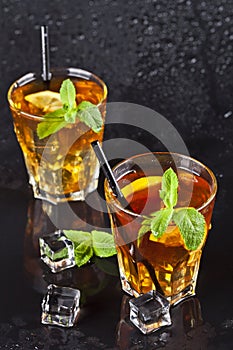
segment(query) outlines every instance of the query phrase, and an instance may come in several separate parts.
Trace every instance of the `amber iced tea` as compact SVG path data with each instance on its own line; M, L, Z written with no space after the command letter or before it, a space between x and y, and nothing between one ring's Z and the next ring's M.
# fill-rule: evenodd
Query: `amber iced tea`
M201 256L210 226L216 188L216 181L212 172L198 162L187 157L174 154L156 154L157 159L155 163L155 156L150 154L136 157L119 165L115 170L115 175L124 194L130 203L132 211L124 210L116 199L106 183L105 188L106 197L109 208L111 224L117 248L120 274L123 289L130 294L135 296L156 289L162 293L174 304L186 297L195 294L195 289ZM177 226L171 223L161 238L155 238L149 230L139 241L138 234L144 216L161 209L163 204L159 194L163 172L170 166L177 172L179 183L177 207L193 207L197 209L204 215L206 223L204 238L198 249L191 251L187 249Z
M14 121L14 127L16 134L24 155L26 165L29 175L29 181L33 188L35 197L44 198L56 203L65 200L83 200L87 194L97 187L99 167L94 154L90 146L91 142L96 139L102 142L104 128L97 134L81 122L78 121L73 124L68 125L49 137L40 140L37 135L37 126L43 119L43 115L61 106L57 105L55 99L51 94L51 100L40 101L39 105L27 101L27 96L43 91L51 91L58 94L62 81L68 78L71 79L76 89L76 100L77 104L85 100L98 105L104 121L107 90L105 85L99 78L88 72L78 69L67 69L65 70L54 70L52 79L49 84L43 82L41 78L37 78L35 74L28 74L12 85L9 91L8 96L10 106Z

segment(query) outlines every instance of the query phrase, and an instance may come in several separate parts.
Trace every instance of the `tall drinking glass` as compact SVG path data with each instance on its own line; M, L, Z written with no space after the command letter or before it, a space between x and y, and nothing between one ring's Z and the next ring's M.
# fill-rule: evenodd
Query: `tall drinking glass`
M73 68L52 69L52 79L48 82L44 82L39 74L33 73L26 74L11 85L8 92L8 101L12 113L14 124L14 129L23 153L29 177L29 182L33 187L34 197L45 199L54 203L70 200L84 200L87 194L96 189L98 183L99 165L90 144L94 140L98 140L101 144L103 137L104 125L99 133L96 133L77 119L74 124L69 124L51 135L39 140L36 130L38 125L43 119L43 115L62 107L58 97L62 81L68 78L72 81L75 86L76 92L76 100L77 104L85 100L97 105L104 121L107 93L107 88L104 82L95 75L85 70ZM51 123L56 123L57 119L54 117L50 119ZM34 96L33 101L30 96Z
M105 193L108 206L111 225L115 240L122 286L124 291L134 296L146 293L152 290L156 290L163 294L173 304L177 303L187 297L195 294L195 290L201 256L211 224L211 219L217 187L216 179L211 170L201 163L187 156L173 153L147 153L149 154L138 155L122 162L114 168L114 175L124 195L130 204L131 210L124 209L112 191L107 181L105 181ZM176 172L179 182L177 208L188 207L195 207L205 217L205 232L203 240L196 250L188 250L177 226L172 220L165 232L160 238L156 238L149 229L141 238L138 234L143 220L150 214L162 208L163 204L159 194L163 173L170 167Z

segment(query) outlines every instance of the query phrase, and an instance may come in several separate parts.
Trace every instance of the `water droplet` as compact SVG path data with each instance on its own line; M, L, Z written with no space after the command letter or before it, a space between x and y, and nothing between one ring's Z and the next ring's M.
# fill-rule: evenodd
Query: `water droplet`
M158 72L158 70L157 69L153 69L155 70L150 71L149 76L152 77L156 76Z
M138 18L132 18L131 22L133 22L131 23L135 25L138 24L139 20L138 22Z
M233 330L233 318L232 320L230 319L228 320L227 320L222 323L222 327L226 329L228 328L232 328Z
M62 14L61 16L62 20L67 20L68 16L67 14Z
M226 118L226 119L230 117L231 117L233 112L231 111L229 111L224 114L224 118Z
M122 21L123 17L122 19L122 16L118 16L115 18L115 22L117 22L117 23Z
M85 35L82 33L78 35L78 40L82 41L83 40L85 39Z
M17 29L14 31L15 35L21 35L22 33L23 32L19 29Z
M218 9L219 12L222 12L224 10L223 6L220 6Z
M98 25L98 22L95 18L92 22L92 25L95 29Z
M153 26L150 25L150 27L149 25L146 31L148 35L152 35L153 33Z
M51 52L55 52L58 51L58 47L56 46L52 46L51 48Z

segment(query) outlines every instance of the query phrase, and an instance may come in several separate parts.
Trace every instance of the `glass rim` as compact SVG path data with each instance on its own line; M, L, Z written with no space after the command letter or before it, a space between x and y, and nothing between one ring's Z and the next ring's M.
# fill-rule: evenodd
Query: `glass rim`
M33 119L41 121L45 118L35 114L31 114L23 111L19 108L16 107L11 97L14 90L21 86L23 86L39 78L42 80L41 73L34 71L36 72L30 72L25 74L14 81L10 86L7 92L7 98L9 106L15 111L27 118ZM84 69L71 67L66 67L64 68L55 68L51 69L51 74L62 74L66 73L68 77L80 77L84 79L89 80L97 81L103 90L103 96L100 102L95 106L100 107L107 97L108 89L106 85L103 80L93 73ZM51 120L58 120L55 118L51 118Z
M113 173L117 168L119 168L126 163L136 158L140 158L149 156L150 155L168 155L181 157L185 159L187 159L194 162L207 171L210 176L213 183L213 189L211 192L209 197L200 207L196 208L199 212L200 211L207 207L214 199L216 195L217 191L217 180L212 170L207 166L198 160L192 157L178 153L174 152L148 152L146 153L138 154L121 161L121 162L117 163L112 169ZM132 211L121 206L121 204L117 201L117 197L116 196L116 200L114 203L114 207L115 205L118 209L122 210L131 215L140 218L144 218L144 216L140 214L138 214ZM111 188L106 178L105 179L104 184L104 188L106 188L107 186L108 191L112 192ZM122 174L121 177L123 176Z

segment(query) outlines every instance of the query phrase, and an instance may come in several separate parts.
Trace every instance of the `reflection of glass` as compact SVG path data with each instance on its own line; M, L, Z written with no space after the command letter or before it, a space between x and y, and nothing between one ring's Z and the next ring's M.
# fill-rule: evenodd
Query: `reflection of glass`
M108 259L95 258L89 263L79 268L75 267L56 273L52 273L48 267L40 260L39 243L39 238L47 235L55 231L59 228L88 231L104 227L104 218L103 213L96 210L90 207L83 201L69 203L72 207L72 212L78 214L73 216L73 222L70 216L62 215L63 202L57 205L53 205L49 203L38 200L33 200L29 203L28 214L28 218L25 235L24 244L24 263L25 271L34 289L41 293L46 294L48 284L55 284L59 286L63 286L75 288L81 290L81 303L86 303L86 300L99 293L108 286L116 283L116 274L117 270L114 258ZM95 191L89 195L93 202L96 204L99 198ZM77 215L82 213L81 218ZM89 220L85 223L85 218Z
M144 335L129 321L129 307L128 302L131 298L125 295L122 300L121 313L121 319L118 325L117 332L117 345L120 350L131 350L138 349L143 350L166 349L168 350L193 349L197 350L206 349L211 337L214 336L214 329L208 324L203 323L200 302L196 297L192 298L188 298L171 309L172 326L165 327L149 335Z
M97 185L99 170L99 166L90 144L94 140L102 141L104 128L98 133L94 132L82 123L77 120L76 123L67 125L52 135L41 140L38 137L36 131L38 123L43 120L43 115L61 107L51 103L56 99L53 94L59 91L62 81L68 77L72 80L76 88L76 97L77 103L86 100L98 105L104 120L105 114L105 108L107 93L107 89L103 81L91 73L80 69L68 68L66 69L57 69L52 71L52 78L49 84L42 81L42 77L34 73L30 73L22 77L11 86L8 93L8 99L14 121L14 126L17 137L23 152L27 169L29 176L29 181L33 188L35 198L43 198L56 203L67 200L84 200L87 194L96 189ZM41 100L35 104L27 101L25 97L32 94L43 91L48 93L48 89L52 94L50 100ZM51 118L51 123L56 123L57 119ZM51 106L49 111L48 105Z
M107 181L105 181L105 192L110 214L111 225L115 238L118 254L118 259L122 285L124 291L136 296L142 293L146 293L153 289L155 289L165 295L172 304L176 303L186 297L195 294L195 289L200 260L210 224L216 190L216 180L212 172L199 162L191 158L177 154L162 153L139 155L124 161L114 168L114 174L123 193L130 204L133 211L123 209L110 187ZM195 207L204 215L206 223L204 238L198 249L191 251L187 249L181 236L178 227L171 222L166 231L160 238L155 238L149 230L139 241L138 233L145 216L161 208L161 200L159 194L163 172L170 167L176 171L179 179L179 191L177 207Z

